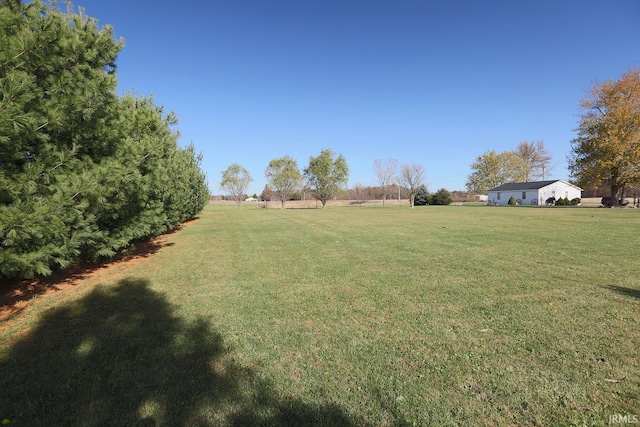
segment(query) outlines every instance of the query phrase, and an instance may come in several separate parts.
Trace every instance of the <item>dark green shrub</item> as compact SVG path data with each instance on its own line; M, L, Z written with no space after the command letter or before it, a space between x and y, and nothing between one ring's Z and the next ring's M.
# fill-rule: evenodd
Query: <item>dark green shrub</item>
M546 205L554 205L556 204L556 200L555 197L549 197L545 202Z
M515 206L516 204L516 199L512 196L511 196L508 202L509 205Z
M438 205L449 205L453 200L452 196L450 192L444 188L442 188L432 195L429 204Z
M579 197L572 199L570 203L571 205L576 206L580 204L581 202L581 198L577 198Z

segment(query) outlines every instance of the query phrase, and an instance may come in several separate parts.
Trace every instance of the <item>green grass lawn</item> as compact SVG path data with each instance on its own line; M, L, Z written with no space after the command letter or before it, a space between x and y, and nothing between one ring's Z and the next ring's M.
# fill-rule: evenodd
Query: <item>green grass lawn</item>
M29 308L0 323L0 416L15 425L546 425L607 425L615 414L640 415L640 212L632 209L451 207L340 207L285 210L208 206L199 220L166 237L167 244L145 260L121 264L85 280L75 290L35 299Z

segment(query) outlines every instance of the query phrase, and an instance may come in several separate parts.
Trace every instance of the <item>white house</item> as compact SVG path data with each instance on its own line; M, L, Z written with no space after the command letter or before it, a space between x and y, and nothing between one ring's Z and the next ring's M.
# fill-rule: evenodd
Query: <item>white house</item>
M581 198L582 189L572 184L562 180L552 180L550 181L526 182L504 184L489 190L487 197L489 203L497 205L507 205L510 198L513 196L520 205L535 205L544 204L546 200L552 197L556 199L567 197L570 201L575 198Z

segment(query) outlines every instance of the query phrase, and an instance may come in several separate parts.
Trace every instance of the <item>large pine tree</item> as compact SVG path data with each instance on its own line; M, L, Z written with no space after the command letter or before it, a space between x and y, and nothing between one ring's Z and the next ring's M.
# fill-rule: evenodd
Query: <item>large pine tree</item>
M98 28L97 20L69 10L64 11L36 0L25 4L15 0L0 0L0 99L0 277L29 277L48 274L81 258L109 257L133 241L157 235L196 215L204 206L208 197L204 174L199 169L199 159L192 146L182 150L177 143L178 135L171 127L177 122L173 113L165 115L162 108L155 106L150 98L116 95L115 61L123 42L114 39L111 27Z

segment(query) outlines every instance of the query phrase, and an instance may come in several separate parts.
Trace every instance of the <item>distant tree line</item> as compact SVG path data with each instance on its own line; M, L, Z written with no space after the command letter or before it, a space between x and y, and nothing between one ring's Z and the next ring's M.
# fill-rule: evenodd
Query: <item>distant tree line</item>
M355 184L353 187L348 189L345 198L351 200L360 200L364 201L373 200L381 200L383 197L383 190L381 186L365 186L361 184ZM467 192L458 190L450 191L442 187L438 192L445 192L449 193L452 202L474 202L478 201L477 195ZM428 197L434 193L430 193L427 186L424 185L419 187L416 193L415 205L425 205L420 201L426 200L428 204L450 204L448 203L433 203L428 199L424 198L425 193ZM405 189L393 183L388 190L393 197L389 197L389 199L409 199L408 195Z
M346 189L349 173L349 168L344 156L338 155L329 149L325 149L316 157L310 156L308 167L301 173L296 160L289 156L271 160L265 171L265 176L269 182L262 196L271 198L275 196L280 200L283 208L286 201L291 199L297 192L307 192L325 207L327 201L333 198ZM253 179L245 168L235 163L222 172L222 178L220 182L220 188L227 192L231 199L235 200L239 209L246 196L247 187Z
M26 3L14 0L1 0L0 5L0 185L0 278L46 276L81 259L109 258L133 242L156 236L197 215L208 201L209 194L204 173L200 169L201 158L191 145L182 149L178 144L178 133L171 129L177 122L174 113L167 114L148 97L137 97L132 92L119 98L116 94L116 58L123 45L122 41L115 40L110 26L99 28L96 20L71 10L63 11L37 0Z
M440 204L449 204L453 201L452 194L443 188L433 195L429 193L423 181L425 172L422 166L414 163L399 165L396 159L377 159L374 163L374 171L380 186L366 186L357 183L350 190L346 187L349 171L346 159L329 149L325 149L316 157L310 156L309 166L301 172L295 159L287 155L270 161L264 172L268 182L259 198L266 201L277 199L284 209L286 201L306 199L308 195L321 202L323 208L330 199L375 200L383 199L383 206L387 198L394 197L408 199L411 207L415 205ZM222 172L220 188L227 192L228 198L235 200L239 209L243 200L247 198L246 190L253 179L245 168L235 163Z

